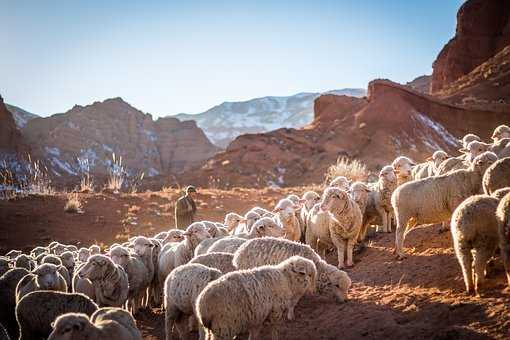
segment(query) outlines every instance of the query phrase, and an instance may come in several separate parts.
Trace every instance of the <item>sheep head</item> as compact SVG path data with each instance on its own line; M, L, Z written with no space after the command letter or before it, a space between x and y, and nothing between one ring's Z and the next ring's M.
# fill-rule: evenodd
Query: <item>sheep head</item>
M140 256L152 256L152 253L154 246L153 242L148 238L143 236L138 236L130 240L130 242L133 246L134 250L134 252Z
M184 234L183 236L184 231L177 229L172 229L167 232L167 235L163 241L164 244L172 242L180 242L184 240Z
M470 168L473 170L477 171L481 174L483 175L486 169L489 167L498 160L498 156L492 152L484 152L478 156L473 160Z
M403 156L399 156L392 162L392 166L396 175L401 178L407 178L411 176L412 168L416 165L412 160L407 157Z
M130 255L130 253L128 249L124 247L120 246L115 246L110 249L109 254L112 260L115 264L120 265L124 267L128 263Z
M236 229L237 226L244 220L243 217L238 214L231 212L231 213L226 214L224 223L227 228L230 232Z
M65 252L61 254L60 258L62 262L63 265L67 268L71 268L75 266L75 262L73 253L69 251L65 251Z
M342 176L338 176L331 181L329 185L331 187L338 187L346 191L348 191L349 187L351 182L346 177Z
M329 187L325 189L322 197L322 201L320 204L320 209L323 211L328 211L333 213L337 213L341 214L345 210L349 203L350 198L347 192L338 187Z
M477 135L470 133L464 136L460 142L462 143L463 148L467 148L468 144L473 141L481 141L481 138Z
M58 269L59 271L59 266L49 263L45 263L36 268L32 273L36 275L36 281L38 286L43 290L52 290L58 288L59 282L59 276Z
M348 291L351 286L352 282L347 273L337 268L332 265L323 262L320 264L321 270L318 279L318 291L321 295L334 298L338 303L342 303L348 300Z
M470 162L474 162L472 161L479 155L489 150L491 146L491 144L485 143L478 141L473 141L468 144L466 148L463 148L458 151L465 153L464 154L466 155L466 159Z
M81 334L89 327L92 325L87 315L85 314L73 313L69 313L58 316L57 318L51 325L53 329L48 339L51 340L70 340L78 338L82 338Z
M273 210L273 213L277 214L280 219L283 220L288 220L294 216L295 216L295 212L301 208L297 205L293 203L290 199L286 198L284 199L280 200Z
M81 262L87 262L88 259L91 255L90 250L87 248L80 248L78 252L78 260Z
M250 234L255 233L257 237L282 237L284 233L282 227L275 222L272 218L264 217L254 223L251 230L250 229Z
M510 138L510 127L506 125L499 125L494 131L491 138L492 138L494 142L496 142L501 139L508 138Z
M101 280L107 276L107 275L115 270L115 265L112 260L108 257L104 255L97 254L90 257L87 262L81 270L80 275L82 278L86 278L92 281L97 281Z
M211 236L204 224L200 222L194 222L189 226L183 234L186 240L190 242L193 248L195 248L199 243L208 238L211 238Z
M308 191L304 193L302 197L302 201L304 201L304 205L306 208L308 210L312 209L313 206L319 202L320 202L321 198L320 195L313 191Z
M310 260L304 258L300 256L292 256L284 261L280 264L285 274L289 277L291 282L292 282L293 286L298 286L308 291L313 294L316 290L316 286L317 272L315 264Z
M396 183L397 179L394 168L390 165L387 165L383 167L379 173L379 181L383 183L392 184Z

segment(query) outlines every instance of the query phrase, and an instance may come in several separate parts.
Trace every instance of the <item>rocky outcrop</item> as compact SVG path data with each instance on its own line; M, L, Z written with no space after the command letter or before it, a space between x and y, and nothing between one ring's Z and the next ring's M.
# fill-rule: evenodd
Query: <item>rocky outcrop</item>
M0 95L0 159L3 159L7 156L20 155L28 151L28 149L24 142L23 142L21 134L16 125L12 113L8 111L2 97Z
M14 119L17 127L20 129L24 127L28 121L38 117L38 115L34 114L16 106L12 105L6 103L5 105L8 111L10 111L13 116Z
M424 75L418 77L411 81L406 83L406 87L407 86L418 92L426 94L430 94L430 88L432 79L432 75Z
M162 174L177 173L198 165L218 150L206 137L194 122L181 122L173 118L153 120L151 115L143 113L119 98L113 98L86 106L75 105L69 112L45 118L37 118L30 120L22 131L26 139L33 147L35 157L48 161L52 173L57 176L76 176L83 168L83 164L78 160L87 160L93 174L105 174L112 165L112 154L123 158L123 164L127 171L132 174L143 172L150 177Z
M457 27L455 37L449 41L439 54L433 65L433 71L431 89L433 93L438 92L451 83L470 72L510 44L510 1L504 0L468 0L460 8L457 15Z
M327 168L342 156L359 159L366 163L370 169L377 170L389 163L398 155L406 155L420 162L435 151L440 149L455 155L459 146L458 139L468 132L478 133L482 138L488 138L495 126L510 121L510 114L471 109L455 106L436 98L414 91L408 87L385 80L377 80L369 83L368 98L324 95L315 100L315 117L313 123L301 129L280 129L269 133L242 135L230 144L225 151L218 154L201 167L185 173L181 177L181 182L207 186L211 185L228 188L236 186L263 187L270 185L287 186L322 183Z

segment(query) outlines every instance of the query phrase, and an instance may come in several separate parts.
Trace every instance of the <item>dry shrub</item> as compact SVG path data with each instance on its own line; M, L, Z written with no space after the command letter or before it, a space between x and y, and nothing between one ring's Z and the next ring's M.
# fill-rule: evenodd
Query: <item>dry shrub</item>
M86 193L94 192L94 183L91 175L90 174L90 164L88 160L89 159L83 159L79 158L77 159L81 173L81 177L79 189L79 192Z
M108 170L108 177L106 185L106 188L110 190L115 193L120 192L125 180L126 172L122 165L122 157L116 157L115 152L112 155L112 160L113 160L112 164Z
M343 176L353 181L366 181L368 177L369 173L365 164L360 161L356 159L351 160L351 159L344 157L337 159L337 162L329 167L326 174L326 182L329 183L335 178L339 176Z
M65 212L70 213L82 213L82 204L77 193L71 193L68 195L68 199L65 205L64 210Z

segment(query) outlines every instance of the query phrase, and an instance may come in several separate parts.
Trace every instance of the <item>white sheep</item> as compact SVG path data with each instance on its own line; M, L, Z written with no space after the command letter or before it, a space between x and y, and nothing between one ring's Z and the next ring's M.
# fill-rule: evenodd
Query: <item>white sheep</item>
M226 214L224 224L227 228L229 232L229 233L233 233L239 225L244 219L244 217L236 213L232 212Z
M510 127L506 125L501 125L497 127L496 128L493 132L492 136L490 137L492 138L494 142L496 142L502 139L506 138L510 138Z
M234 237L226 237L228 238L223 238L218 240L211 245L207 251L207 253L218 252L234 253L241 245L247 241L247 239L246 238Z
M272 212L276 214L276 219L282 227L284 231L284 237L290 240L295 241L300 240L301 236L301 225L295 213L302 208L294 204L290 199L286 198L279 201Z
M485 272L487 263L494 253L498 244L498 238L496 212L499 202L496 198L486 195L476 195L468 198L457 207L453 213L451 220L451 230L455 252L461 267L466 288L468 294L475 292L478 296L485 278Z
M50 263L55 265L58 267L57 271L61 274L65 281L67 285L67 286L69 290L72 284L72 279L71 274L65 266L64 267L60 257L56 255L52 254L48 254L43 257L41 261L41 264Z
M362 220L362 216L358 205L351 199L346 191L336 187L329 187L324 192L320 205L320 209L329 213L329 222L328 226L329 234L329 239L322 239L321 242L325 242L335 246L337 250L338 262L338 268L344 268L344 264L349 267L353 266L353 248L357 241L361 226ZM345 252L347 256L346 263L344 262Z
M38 247L33 248L30 253L31 257L36 258L39 256L39 255L49 253L48 248L40 246L36 246Z
M52 331L51 324L58 316L67 313L83 313L87 315L91 315L99 308L91 299L84 295L72 293L65 293L53 291L37 291L29 294L22 298L16 307L16 318L18 322L20 331L20 340L47 339Z
M232 272L208 284L198 297L196 304L196 308L200 322L216 338L232 338L246 332L250 332L250 338L258 338L264 322L268 319L272 337L276 338L276 331L275 324L285 317L290 320L294 320L294 307L306 292L314 291L317 271L313 262L298 256L293 256L277 265L269 265L248 270Z
M364 217L369 198L370 190L369 186L364 183L359 182L352 183L350 188L349 193L352 199L357 203L360 210L362 216ZM366 236L368 224L366 226L363 221L358 236L358 242L363 242Z
M313 191L308 191L303 194L301 200L303 204L300 211L300 218L302 222L302 237L301 241L304 243L306 239L307 219L310 212L314 205L318 203L321 199L320 195Z
M500 159L490 166L486 171L483 177L483 184L484 192L489 195L498 189L506 187L510 187L510 157Z
M147 270L146 277L147 281L146 292L144 302L143 304L146 308L149 304L149 300L150 296L149 287L153 280L155 275L155 268L153 251L156 245L152 240L146 237L142 236L137 236L130 240L131 245L132 244L135 254L137 254L145 266Z
M100 323L104 321L114 321L124 326L131 334L133 340L141 340L142 338L141 333L136 326L136 322L132 314L120 308L110 307L103 307L95 311L90 318L90 321L95 324Z
M338 187L341 189L345 191L348 191L351 183L351 181L344 176L337 176L329 183L329 187Z
M234 255L234 266L239 269L248 269L270 264L277 264L292 256L298 255L306 258L314 262L317 268L318 276L318 293L324 297L331 298L341 303L347 300L348 296L348 290L351 285L351 281L347 273L324 261L310 246L288 240L269 237L257 238L246 242L238 249Z
M94 255L101 254L101 248L97 245L93 245L89 247L90 254L91 256Z
M129 286L127 306L130 311L134 314L136 314L142 306L143 298L150 283L150 274L149 270L145 265L142 258L137 254L132 253L126 248L122 246L116 246L109 250L109 255L114 263L121 266L127 274Z
M19 268L24 268L30 271L34 269L36 265L36 263L32 257L28 255L24 254L21 254L15 258L14 267Z
M102 320L92 323L86 314L76 313L67 313L57 317L53 325L53 330L48 339L51 340L65 340L70 339L83 340L87 339L106 340L112 339L129 340L141 339L141 337L135 338L129 329L119 322L112 320Z
M234 235L246 233L250 231L252 226L256 221L260 219L262 215L261 215L255 211L251 210L245 214L244 218L243 223L238 225L234 232Z
M459 157L450 158L441 163L437 170L436 175L442 175L450 172L456 170L463 169L467 169L475 158L479 155L490 150L491 144L486 143L474 140L470 142L467 146L459 150L464 154Z
M449 158L448 154L441 150L437 150L439 151L435 151L431 157L427 158L426 162L418 164L414 167L412 172L412 176L414 180L421 179L433 176L435 176L438 171L440 165Z
M375 207L382 219L382 227L377 229L386 232L391 232L391 219L393 215L393 209L391 205L391 197L393 192L397 187L397 181L396 176L392 167L390 166L386 166L381 169L379 175L379 179L376 185L375 190L373 190L374 200Z
M83 278L89 279L93 284L95 292L95 300L98 305L102 307L122 307L127 301L129 287L127 275L121 266L114 264L110 258L104 255L97 254L90 257L85 265L77 273Z
M506 273L508 285L510 289L510 193L504 196L499 203L496 214L498 225L499 246L501 251L501 255L504 265Z
M41 290L51 290L65 292L67 291L67 285L65 279L58 273L58 266L49 263L45 263L35 268L32 272L21 279L16 288L16 301L18 302L26 295L31 292Z
M402 250L405 236L411 229L421 224L433 224L448 221L456 207L465 199L473 195L481 193L482 185L482 177L486 169L497 160L497 156L489 151L475 158L469 169L456 170L448 174L409 182L397 188L392 196L392 205L395 212L397 224L396 234L395 251L399 259L406 258Z
M183 234L185 238L181 243L171 243L167 244L163 247L159 256L157 275L158 275L158 282L161 283L161 290L163 289L162 284L174 268L187 263L194 257L195 248L204 240L210 238L210 235L204 225L199 222L193 222L186 230Z
M2 304L2 308L0 308L0 318L1 322L13 339L18 339L18 327L15 314L16 302L16 287L21 279L30 273L30 272L23 268L14 268L9 270L3 275L0 278L0 300Z
M178 229L170 229L170 230L166 232L166 235L164 239L162 239L162 246L163 246L169 243L176 243L180 242L184 240L184 230Z
M79 262L83 263L87 262L88 259L91 255L91 253L89 249L87 248L80 248L78 252L78 258Z
M201 264L194 264L188 263L177 268L170 273L166 279L164 285L165 328L166 339L172 339L174 322L182 340L190 337L186 330L188 325L185 321L191 316L196 315L195 310L195 304L198 296L207 284L217 279L222 275L221 271L206 266ZM200 339L205 339L205 331L199 325Z
M393 161L391 165L393 168L397 178L397 185L400 185L409 181L412 180L412 168L416 165L414 161L407 157L403 156L399 156Z
M233 253L217 252L213 252L211 253L203 254L195 257L188 263L196 263L204 265L213 268L217 269L223 273L226 273L237 270L233 264Z
M0 277L9 270L11 266L11 262L8 258L0 256Z

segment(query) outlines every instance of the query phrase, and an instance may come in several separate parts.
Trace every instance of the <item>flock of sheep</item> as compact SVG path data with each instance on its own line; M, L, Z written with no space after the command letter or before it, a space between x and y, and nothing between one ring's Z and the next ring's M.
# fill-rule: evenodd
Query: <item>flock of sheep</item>
M269 327L272 337L277 337L279 320L294 318L294 309L299 300L307 294L318 294L342 303L347 300L351 281L343 267L352 267L354 246L364 244L370 225L376 225L379 232L391 232L395 220L395 251L398 258L404 259L403 244L406 233L418 225L441 223L447 228L450 219L456 255L462 268L467 292L480 292L486 265L499 247L510 285L510 127L502 125L495 129L492 143L483 143L478 136L470 134L463 137L462 156L450 157L439 149L424 163L416 164L402 155L382 168L376 183L351 182L347 177L338 177L329 183L321 195L310 190L301 196L291 195L280 200L271 212L256 206L242 216L233 212L227 214L223 223L204 221L193 223L185 230L172 229L150 237L137 236L122 244L114 244L102 250L96 245L84 249L54 241L45 247L35 247L28 255L14 249L0 259L0 300L5 304L0 310L3 338L36 339L142 339L133 316L145 307L163 307L165 311L165 331L167 340L178 335L184 339L197 329L201 339L231 339L244 333L256 339L264 327ZM337 251L338 266L326 263L325 258L328 251Z

